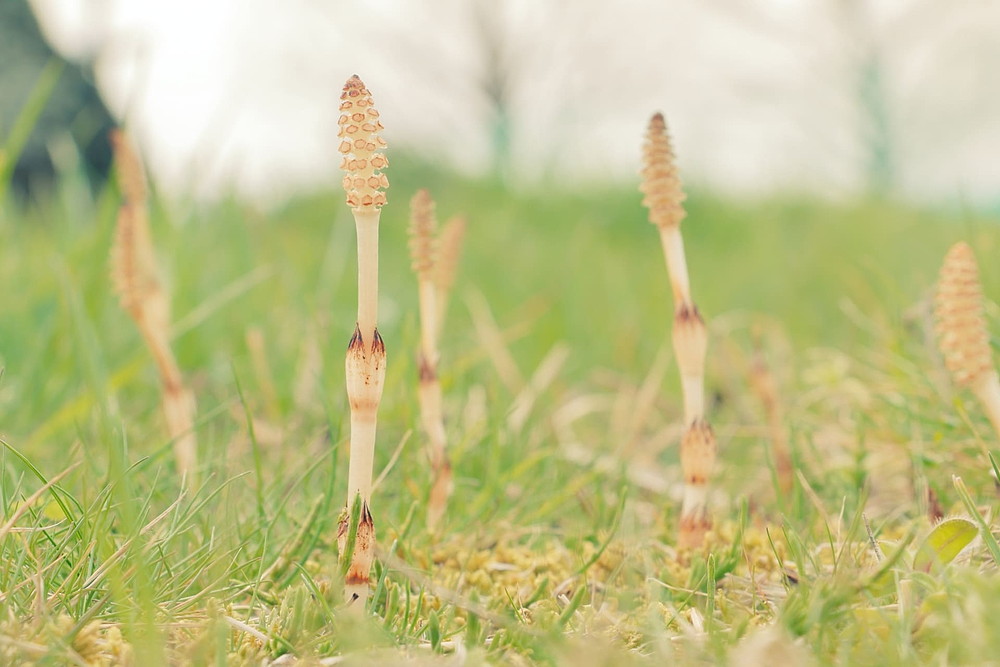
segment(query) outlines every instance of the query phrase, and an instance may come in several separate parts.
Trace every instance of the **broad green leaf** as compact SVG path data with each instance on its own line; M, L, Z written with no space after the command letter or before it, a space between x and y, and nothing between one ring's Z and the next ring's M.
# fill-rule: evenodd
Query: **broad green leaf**
M913 566L915 570L928 572L935 563L939 565L947 565L967 546L975 539L979 532L978 526L970 520L962 518L953 518L940 522L928 535L915 554Z

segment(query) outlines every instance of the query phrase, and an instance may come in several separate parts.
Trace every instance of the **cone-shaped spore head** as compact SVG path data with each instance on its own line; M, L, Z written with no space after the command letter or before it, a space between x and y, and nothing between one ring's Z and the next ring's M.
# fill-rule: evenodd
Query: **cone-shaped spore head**
M111 277L114 290L119 297L122 307L135 317L139 317L144 308L152 308L151 301L161 290L156 270L155 255L144 210L138 205L126 203L120 208L111 253Z
M147 185L145 173L141 159L137 151L126 134L122 129L116 128L110 131L109 137L113 152L117 176L124 200L129 204L138 205L145 205L147 197Z
M983 298L977 262L971 248L964 241L954 245L946 255L940 274L935 301L936 329L940 348L947 367L958 384L965 385L974 384L979 378L993 370L993 366L988 334L983 311Z
M409 232L410 238L409 244L413 270L423 279L429 278L435 265L437 252L436 232L437 224L435 212L435 203L426 189L420 189L411 200L410 207L411 211Z
M386 204L385 190L388 186L388 180L381 170L388 166L387 158L381 152L387 145L380 135L383 128L369 92L360 78L354 75L345 84L341 97L338 137L342 140L338 150L343 154L341 168L345 173L343 182L348 205L356 211L376 211Z
M675 163L675 158L663 115L657 112L650 120L643 149L643 167L640 173L642 178L640 190L644 195L643 203L649 210L650 221L660 227L665 227L679 225L686 215L682 205L685 197Z

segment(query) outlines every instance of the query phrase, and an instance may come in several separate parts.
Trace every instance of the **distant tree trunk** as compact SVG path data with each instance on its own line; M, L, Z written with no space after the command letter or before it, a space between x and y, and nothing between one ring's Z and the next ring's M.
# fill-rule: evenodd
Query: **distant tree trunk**
M513 128L510 104L512 80L511 65L508 60L508 48L505 25L501 14L503 5L493 0L476 0L473 6L474 23L484 58L484 69L481 75L481 88L490 106L491 171L504 180L509 176Z
M864 139L868 154L867 173L868 185L873 194L884 195L891 191L895 184L894 146L891 126L887 106L887 99L883 76L884 70L877 52L873 49L861 66L859 81L859 99L864 115Z
M891 192L896 184L895 148L885 80L885 72L877 37L873 33L866 0L839 0L845 16L847 42L856 45L855 79L857 103L860 114L860 142L865 154L864 170L866 187L872 195L881 197Z

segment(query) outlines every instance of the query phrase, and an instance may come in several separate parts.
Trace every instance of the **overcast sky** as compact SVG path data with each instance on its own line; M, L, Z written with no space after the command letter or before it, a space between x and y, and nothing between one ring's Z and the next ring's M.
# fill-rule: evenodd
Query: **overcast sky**
M382 113L390 148L404 146L479 173L491 167L495 108L484 83L502 75L512 179L525 184L550 179L574 182L634 178L644 125L654 110L667 114L685 181L744 194L802 188L828 196L856 194L870 185L873 145L883 142L896 192L919 199L1000 203L1000 2L989 0L625 0L283 0L32 0L51 39L68 55L95 59L100 89L115 113L128 119L164 188L212 194L231 188L265 199L338 182L336 145L337 99L344 80L356 72L367 82ZM875 132L872 118L887 123Z

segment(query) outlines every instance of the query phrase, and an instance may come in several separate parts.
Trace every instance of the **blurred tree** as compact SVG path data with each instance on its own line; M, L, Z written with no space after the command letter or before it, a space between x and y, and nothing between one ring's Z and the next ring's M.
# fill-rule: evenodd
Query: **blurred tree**
M0 146L5 145L15 121L21 113L47 64L54 61L66 62L52 94L36 119L11 174L11 189L22 200L41 196L53 186L59 167L53 157L53 146L60 142L75 147L92 186L97 189L104 180L110 167L111 157L107 134L115 123L92 82L89 65L67 62L48 45L26 0L1 0L0 6L0 91Z
M529 181L561 164L570 151L566 138L589 120L594 100L607 98L610 85L640 87L647 78L627 50L609 48L614 44L628 41L633 24L617 26L613 23L643 0L623 0L614 4L589 1L547 0L417 0L407 4L407 12L386 12L378 18L388 37L381 55L396 74L404 67L413 80L432 82L438 103L419 133L454 138L457 125L463 125L463 152L480 151L491 173L504 180ZM416 100L430 109L435 101ZM441 39L427 39L434 34L447 36ZM430 119L438 119L439 127L432 127Z
M853 45L856 97L860 116L860 142L866 154L865 181L871 194L881 196L890 192L896 184L894 146L886 85L885 69L878 39L873 28L868 0L838 0L844 20L846 42Z
M476 0L472 5L473 24L483 56L483 66L479 76L480 88L489 105L492 171L502 177L507 177L510 165L512 132L511 101L511 80L514 75L506 57L509 44L498 3L488 0Z

